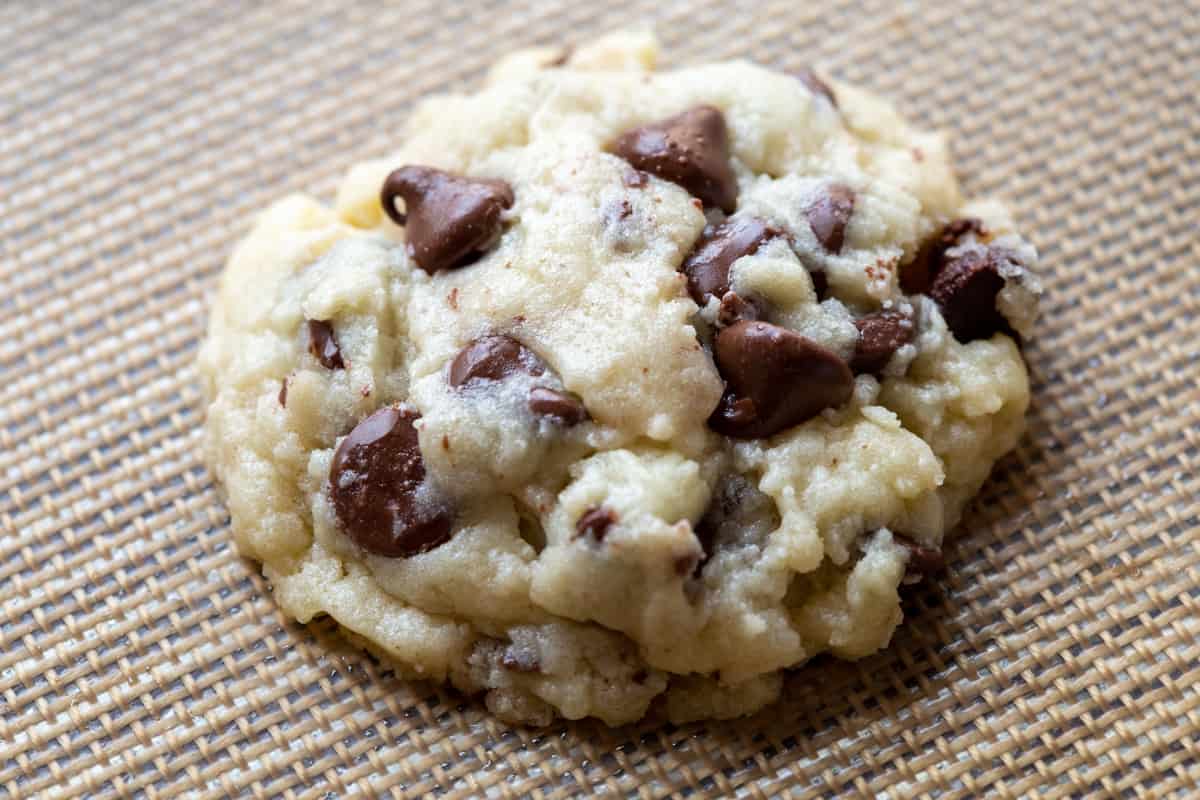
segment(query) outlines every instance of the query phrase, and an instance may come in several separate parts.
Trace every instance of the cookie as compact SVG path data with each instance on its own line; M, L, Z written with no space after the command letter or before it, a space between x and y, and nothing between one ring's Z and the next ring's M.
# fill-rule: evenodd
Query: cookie
M325 614L405 676L448 682L483 697L495 715L528 724L591 716L619 725L659 709L676 721L747 714L778 696L782 671L823 652L854 659L884 647L901 619L901 587L942 568L941 545L995 462L1018 442L1030 393L1017 338L1030 338L1037 309L1036 253L1001 206L962 199L941 136L917 130L871 94L808 72L784 74L741 61L655 72L656 44L646 35L620 34L568 52L519 52L495 67L480 92L431 98L417 109L394 154L352 168L331 207L304 196L288 196L264 211L228 260L199 362L207 399L205 455L225 494L239 551L261 562L282 608L302 623Z

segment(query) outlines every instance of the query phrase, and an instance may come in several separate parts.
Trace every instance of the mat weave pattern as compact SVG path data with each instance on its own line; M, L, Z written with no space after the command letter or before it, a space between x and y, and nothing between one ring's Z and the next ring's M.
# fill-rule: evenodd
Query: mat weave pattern
M758 2L411 2L392 4L161 2L146 5L94 1L0 5L0 797L461 796L564 798L600 791L646 798L677 796L1195 797L1200 776L1200 129L1200 4L1195 0L1030 3ZM1028 354L1035 388L1029 435L997 469L948 554L952 567L942 584L913 591L892 650L850 665L821 659L790 676L782 703L744 721L676 727L654 722L618 729L583 721L540 731L502 725L473 700L437 687L400 681L344 642L329 622L300 627L281 616L255 566L234 554L226 514L197 455L202 411L193 365L216 275L254 210L290 189L331 197L337 178L354 160L387 152L416 96L472 83L495 56L521 44L571 42L632 24L654 24L672 64L744 55L782 69L809 62L893 97L912 118L950 131L967 191L1005 197L1044 255L1045 315Z

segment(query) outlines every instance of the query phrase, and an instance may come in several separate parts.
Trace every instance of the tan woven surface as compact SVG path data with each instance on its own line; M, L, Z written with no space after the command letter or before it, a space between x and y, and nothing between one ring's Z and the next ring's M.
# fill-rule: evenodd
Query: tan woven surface
M9 3L0 12L0 795L290 796L367 794L567 797L602 789L644 797L713 795L1072 796L1194 796L1200 776L1200 387L1200 5L1195 1L1043 3L1002 9L986 0L950 5L832 0L821 3L612 2L478 3L420 0L389 7L204 3ZM672 62L747 55L780 68L811 61L894 97L913 118L950 130L968 191L1005 196L1045 255L1046 313L1029 355L1035 387L1029 435L995 473L949 554L953 566L942 586L913 592L892 650L849 666L822 660L793 674L782 703L746 721L679 727L656 724L613 730L589 721L538 732L502 725L457 693L396 680L322 624L301 627L282 618L256 568L233 553L226 515L197 456L200 404L192 363L205 322L205 301L231 244L254 210L290 188L328 196L351 161L388 150L414 96L475 80L494 56L522 43L572 41L634 22L655 22Z

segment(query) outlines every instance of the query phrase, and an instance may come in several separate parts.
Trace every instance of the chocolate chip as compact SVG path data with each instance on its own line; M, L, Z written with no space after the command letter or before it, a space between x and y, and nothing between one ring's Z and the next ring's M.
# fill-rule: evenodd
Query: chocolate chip
M344 362L330 322L317 320L307 320L307 329L309 341L308 348L309 352L327 369L344 369Z
M545 372L545 365L539 357L514 338L504 335L489 335L475 340L462 349L452 361L449 372L449 382L451 386L457 388L473 382L484 381L499 381L511 375L521 373L537 377Z
M1010 257L1007 250L991 247L970 250L945 263L934 279L928 294L937 303L948 326L958 340L964 343L989 337L998 331L1011 332L1010 326L996 307L996 297L1005 284L999 268Z
M801 69L796 73L796 77L813 93L825 97L831 105L837 108L838 104L832 89L809 68L806 67Z
M535 387L529 392L528 405L529 409L536 415L546 417L555 422L570 427L579 424L587 420L589 416L582 402L576 397L568 393L542 387Z
M909 554L906 570L906 575L915 576L918 580L924 577L942 571L945 567L945 560L941 550L924 546L905 536L897 534L893 534L894 541L906 549Z
M491 247L500 235L503 211L513 205L514 197L511 187L503 181L470 178L428 167L408 165L394 171L385 180L381 193L383 208L393 222L405 226L409 254L419 266L429 274L465 265ZM398 211L395 204L397 197L404 200L405 212Z
M945 254L947 250L957 245L960 239L971 231L980 237L987 234L981 220L974 218L959 218L948 223L937 233L924 242L914 259L900 268L899 277L901 289L907 294L921 294L927 292L934 278L942 268Z
M408 557L437 547L450 539L452 515L447 507L430 497L428 488L424 487L425 471L414 422L420 416L411 410L390 406L380 409L364 419L344 438L334 455L330 469L330 494L341 528L356 543L369 552L388 557Z
M281 407L286 408L288 384L287 378L281 379L281 386L278 395L278 401Z
M738 258L755 253L763 243L781 233L761 220L753 217L735 217L715 226L708 226L691 253L684 261L681 269L687 277L689 292L697 304L702 306L706 304L710 296L721 298L729 291L729 273L732 265Z
M451 386L457 388L474 383L500 381L518 373L536 377L546 373L546 364L534 353L514 338L504 335L489 335L475 340L462 349L451 363L448 379ZM589 416L582 402L575 395L545 387L534 387L529 391L528 406L533 414L550 418L553 422L570 427L587 420Z
M815 236L824 249L831 253L839 254L843 246L845 230L853 211L855 203L855 192L849 187L842 184L830 184L805 210L805 215Z
M617 522L616 513L609 509L601 506L589 508L577 521L575 538L590 536L598 542L602 542L609 528Z
M732 214L735 208L737 195L736 179L729 162L729 145L727 127L722 113L712 106L702 105L661 121L629 130L620 135L610 147L610 152L624 159L634 167L679 185L706 204Z
M871 313L854 321L859 333L854 354L850 362L851 369L856 373L879 373L899 348L912 341L916 332L914 321L910 315L897 311L886 310Z
M707 423L715 430L723 432L753 425L756 421L758 416L755 403L749 397L739 397L733 394L727 389L720 400L717 408ZM736 434L726 433L731 436Z
M764 322L741 321L721 331L715 339L714 356L719 371L726 382L726 391L721 403L709 420L709 425L718 432L736 438L764 438L799 424L819 414L823 409L840 405L849 399L853 386L853 376L847 364L834 353L793 331Z
M743 297L732 291L728 291L722 296L717 317L718 326L727 327L741 320L757 320L761 315L761 311L757 303L752 300Z

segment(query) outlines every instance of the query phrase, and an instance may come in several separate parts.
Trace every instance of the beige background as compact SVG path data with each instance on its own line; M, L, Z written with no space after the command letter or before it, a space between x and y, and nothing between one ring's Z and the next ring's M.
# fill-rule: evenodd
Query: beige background
M889 793L893 796L1191 796L1200 777L1200 500L1200 271L1200 7L1197 0L1034 4L846 2L461 3L429 0L387 5L203 3L4 3L0 16L0 795L295 796L365 793L570 797L590 789L654 796ZM226 515L196 454L201 413L192 365L217 271L252 211L289 189L328 196L348 163L389 149L414 97L439 88L470 85L494 56L523 43L570 41L641 22L657 24L670 63L742 55L785 69L808 61L892 96L914 119L950 130L967 189L1007 197L1044 255L1045 315L1029 355L1035 392L1028 437L998 468L949 554L953 567L941 586L913 591L893 650L849 666L822 660L794 673L782 704L740 723L612 729L588 721L536 732L502 725L459 694L396 680L342 642L328 623L301 627L282 618L255 568L232 553Z

